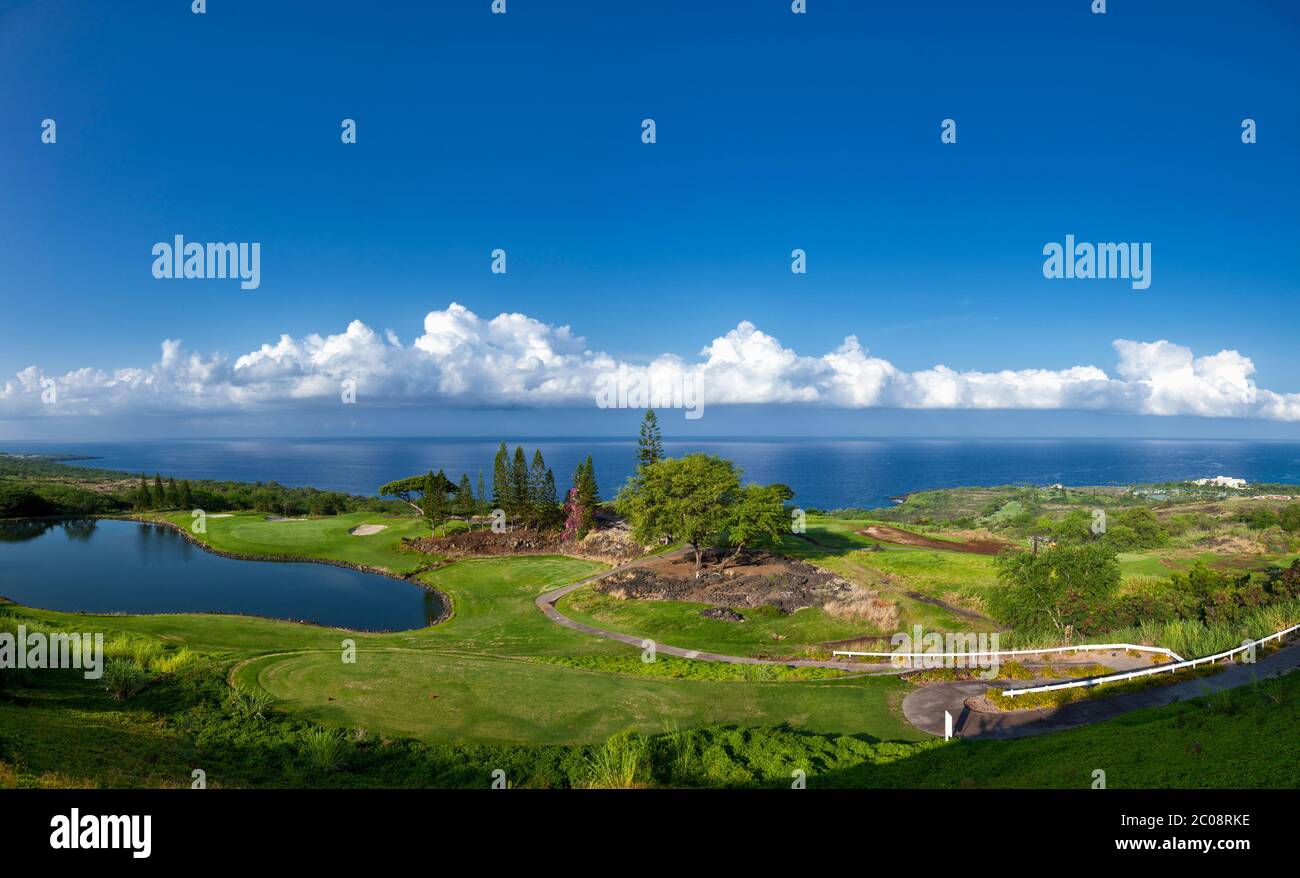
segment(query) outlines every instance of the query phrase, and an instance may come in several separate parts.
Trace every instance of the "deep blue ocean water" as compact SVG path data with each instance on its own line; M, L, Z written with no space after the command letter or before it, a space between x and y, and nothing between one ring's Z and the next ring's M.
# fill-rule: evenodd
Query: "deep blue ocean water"
M796 490L796 502L806 508L873 507L889 505L891 498L916 490L955 486L1019 484L1105 485L1168 481L1227 474L1255 482L1300 483L1300 442L1196 440L1034 439L1015 440L909 439L720 439L664 442L670 456L699 451L734 459L752 482L783 482ZM492 462L499 439L350 438L346 439L231 439L130 442L0 442L0 452L93 454L83 465L184 477L268 481L369 495L385 481L441 467L454 482L465 471L474 482L482 469L490 490ZM591 452L604 498L610 498L633 471L635 441L609 438L509 439L510 450L522 443L531 461L532 450L539 447L563 492L578 461Z

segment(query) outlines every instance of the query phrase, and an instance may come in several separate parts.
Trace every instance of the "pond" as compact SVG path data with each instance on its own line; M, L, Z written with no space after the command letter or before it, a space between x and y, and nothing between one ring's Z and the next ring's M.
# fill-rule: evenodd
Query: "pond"
M304 562L287 563L235 560L206 552L167 527L117 520L0 520L0 596L27 606L71 612L143 614L203 612L253 615L370 631L410 630L425 627L443 616L445 598L437 592L393 578L330 565Z

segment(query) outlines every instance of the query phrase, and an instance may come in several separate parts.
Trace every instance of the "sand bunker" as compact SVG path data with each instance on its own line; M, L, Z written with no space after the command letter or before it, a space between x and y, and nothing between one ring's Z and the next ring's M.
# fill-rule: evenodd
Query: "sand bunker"
M351 530L350 534L354 536L366 536L378 533L386 529L386 525L367 524L358 526Z

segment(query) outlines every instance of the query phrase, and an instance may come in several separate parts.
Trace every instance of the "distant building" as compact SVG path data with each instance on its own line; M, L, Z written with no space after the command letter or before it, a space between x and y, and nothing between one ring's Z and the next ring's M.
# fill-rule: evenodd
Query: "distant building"
M1238 490L1244 489L1248 485L1245 479L1223 476L1217 476L1212 478L1204 478L1192 480L1192 483L1201 486L1208 486L1223 487Z

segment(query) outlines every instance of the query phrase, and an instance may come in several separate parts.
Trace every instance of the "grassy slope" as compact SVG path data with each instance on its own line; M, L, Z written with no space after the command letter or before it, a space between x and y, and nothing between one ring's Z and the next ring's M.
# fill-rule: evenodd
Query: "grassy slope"
M1063 733L1011 741L868 745L861 740L773 729L704 731L698 751L715 782L788 786L791 767L806 769L810 788L855 787L1057 787L1087 789L1095 769L1105 770L1110 787L1250 788L1300 786L1300 763L1294 757L1294 731L1300 719L1300 672L1279 680L1205 700L1190 701ZM490 747L426 752L389 744L372 736L367 749L350 758L348 771L325 777L305 766L295 726L276 719L265 723L239 722L193 694L221 688L194 668L123 703L112 701L76 674L62 672L36 696L0 700L0 786L187 786L191 769L203 766L213 786L275 785L422 785L487 786L489 769L504 765L515 782L537 786L537 771L581 756L567 747L543 753L536 746L514 749Z
M892 679L780 682L682 680L562 666L530 659L622 657L639 654L630 647L563 628L547 620L532 603L537 594L597 572L601 565L572 558L522 557L462 561L419 575L452 597L453 618L428 630L385 634L359 634L265 619L199 615L89 617L22 609L30 624L75 624L76 628L146 634L220 659L237 661L236 680L265 686L289 711L325 722L434 741L584 742L598 740L627 725L657 733L669 717L685 729L711 722L768 725L904 740L920 737L895 710L904 685ZM422 527L419 522L358 513L333 519L267 522L252 514L208 521L207 541L226 551L345 560L403 571L420 569L428 558L398 551L399 536ZM347 535L359 523L390 523L390 529L368 538ZM339 653L344 638L357 642L358 662L344 665Z
M820 786L952 787L1023 787L1090 788L1094 769L1103 769L1110 788L1300 788L1300 760L1295 759L1294 742L1300 715L1300 672L1293 672L1280 680L1241 688L1223 696L1136 712L1108 722L1069 731L1011 741L959 742L921 752L886 766L861 765L823 776Z

